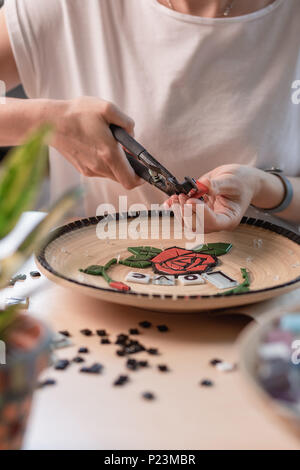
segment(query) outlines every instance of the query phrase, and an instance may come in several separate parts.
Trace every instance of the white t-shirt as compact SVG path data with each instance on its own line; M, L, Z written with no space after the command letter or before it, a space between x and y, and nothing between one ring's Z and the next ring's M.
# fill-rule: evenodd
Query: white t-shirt
M6 0L5 7L6 17L14 53L22 82L30 98L68 99L85 95L96 96L113 102L136 121L136 138L180 179L187 175L197 177L219 165L235 162L263 167L278 166L284 169L287 175L300 175L300 107L292 103L292 83L300 77L300 0L276 0L268 7L243 17L210 19L182 14L164 7L155 0ZM129 203L149 203L162 202L167 198L156 189L146 184L130 192L123 189L121 185L103 178L83 178L60 154L51 150L51 186L53 196L58 196L68 187L79 181L87 181L90 191L86 201L88 215L94 215L98 204L108 201L117 207L119 195L127 194Z

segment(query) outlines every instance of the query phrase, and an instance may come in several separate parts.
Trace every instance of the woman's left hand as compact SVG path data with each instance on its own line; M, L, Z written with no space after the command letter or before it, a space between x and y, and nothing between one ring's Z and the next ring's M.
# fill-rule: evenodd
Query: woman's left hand
M232 231L237 227L250 204L261 198L262 187L266 174L262 171L252 167L235 164L219 166L199 179L199 181L208 187L208 193L204 197L204 202L196 199L191 199L187 196L183 194L178 196L174 195L165 202L170 209L173 204L180 204L182 216L184 213L184 204L192 204L193 212L196 213L197 204L204 204L204 221L205 233L224 230ZM284 193L283 185L277 177L273 175L266 175L271 179L272 185L275 185L277 198L273 201L273 197L270 201L269 207L273 207L282 200ZM267 206L268 208L268 196L266 196Z

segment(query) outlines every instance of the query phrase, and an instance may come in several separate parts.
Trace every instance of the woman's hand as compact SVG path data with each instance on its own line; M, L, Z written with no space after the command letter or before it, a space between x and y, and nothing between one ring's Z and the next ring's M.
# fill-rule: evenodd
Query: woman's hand
M128 162L124 152L113 136L109 128L109 124L115 124L124 128L128 133L133 134L134 124L133 120L124 114L112 103L91 97L84 97L68 101L56 102L54 123L56 128L56 132L53 145L64 157L68 159L79 172L88 177L105 177L121 183L127 189L131 189L142 184L142 180L137 176Z
M234 230L239 224L248 207L251 203L262 208L268 208L275 207L280 204L284 196L284 188L282 183L278 177L264 172L255 168L236 164L221 166L208 173L198 180L209 188L208 194L204 196L204 203L200 200L192 199L185 195L173 196L167 200L166 204L170 207L174 204L180 204L182 216L184 213L184 204L192 204L193 212L196 213L196 208L198 204L204 204L204 224L205 232L211 232L225 230Z

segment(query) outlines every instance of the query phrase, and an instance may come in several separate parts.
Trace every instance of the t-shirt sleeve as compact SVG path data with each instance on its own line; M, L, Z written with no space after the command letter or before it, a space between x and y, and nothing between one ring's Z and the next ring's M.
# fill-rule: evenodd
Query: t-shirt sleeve
M39 98L42 94L42 86L43 68L45 49L45 42L50 40L49 35L54 32L52 40L55 44L55 31L52 29L59 11L59 0L41 1L43 0L5 0L4 9L7 26L13 52L21 81L26 93L29 98Z

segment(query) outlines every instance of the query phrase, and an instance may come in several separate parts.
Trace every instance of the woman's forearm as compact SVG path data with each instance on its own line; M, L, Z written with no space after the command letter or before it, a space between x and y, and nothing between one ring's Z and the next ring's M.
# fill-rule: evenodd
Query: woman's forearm
M54 124L63 102L54 100L31 100L7 98L6 103L0 105L0 146L13 146L18 145L23 142L29 132L41 124L46 122Z
M283 200L285 191L283 183L278 176L260 170L254 169L257 173L257 187L255 195L252 201L253 205L259 208L266 209L273 208L279 205ZM291 203L287 209L282 212L275 214L281 218L293 222L300 223L300 178L294 177L289 177L289 181L292 183L294 195Z

